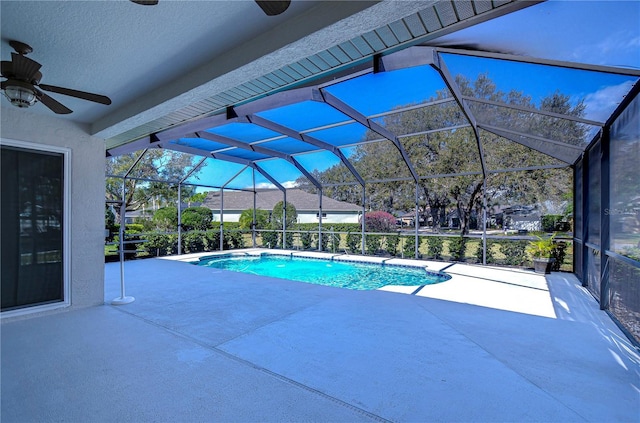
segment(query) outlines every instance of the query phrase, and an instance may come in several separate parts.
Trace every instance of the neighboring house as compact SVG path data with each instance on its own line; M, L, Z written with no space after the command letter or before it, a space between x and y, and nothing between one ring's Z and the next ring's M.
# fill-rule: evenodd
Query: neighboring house
M214 221L220 221L220 214L221 202L224 206L223 220L227 222L237 222L242 212L247 209L252 209L254 204L254 193L247 191L224 191L223 195L218 191L210 191L202 205L212 210ZM323 224L332 223L358 223L363 208L354 204L335 200L323 195L322 200L322 218ZM291 204L297 209L297 223L319 223L319 195L311 194L300 189L287 189L287 202ZM258 190L255 197L255 208L271 212L277 203L284 200L284 194L278 190Z
M154 211L152 210L146 210L142 209L144 210L127 211L125 215L125 224L132 224L137 222L142 219L147 220L152 220Z
M513 206L502 209L503 217L503 222L505 229L516 230L538 231L542 230L541 215L535 206Z

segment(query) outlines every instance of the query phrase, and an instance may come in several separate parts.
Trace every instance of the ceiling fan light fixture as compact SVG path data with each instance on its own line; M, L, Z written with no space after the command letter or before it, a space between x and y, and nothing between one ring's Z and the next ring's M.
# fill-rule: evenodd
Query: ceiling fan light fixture
M13 105L20 108L26 108L35 104L37 100L37 97L35 91L26 87L20 85L12 84L8 84L4 89L4 93L6 97L11 103Z

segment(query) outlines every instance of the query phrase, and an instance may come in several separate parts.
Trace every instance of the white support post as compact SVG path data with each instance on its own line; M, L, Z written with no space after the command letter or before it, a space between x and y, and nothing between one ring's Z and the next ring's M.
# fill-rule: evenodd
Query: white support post
M120 279L121 293L120 297L116 298L111 301L111 305L123 305L131 303L136 299L131 296L126 296L125 290L124 269L124 250L125 242L124 244L126 204L125 191L126 179L123 179L122 200L120 207L120 217L119 240L120 275Z
M281 247L282 249L286 249L287 245L286 240L286 224L287 214L286 210L287 204L287 199L286 190L284 190L283 193L284 202L283 209L283 217L282 238L282 243Z
M257 218L256 211L256 198L257 194L255 190L253 192L253 209L251 230L252 232L252 247L255 248L256 246L256 222Z
M223 240L224 234L223 228L224 222L224 191L223 187L220 191L220 239L219 243L220 251L223 251L224 239Z
M363 191L362 202L363 203L362 210L362 215L361 228L362 232L361 247L361 254L365 256L365 241L366 243L365 237L366 225L365 221L366 207L366 190L364 184L362 187Z
M487 223L487 206L486 183L486 176L483 179L483 233L482 237L483 249L483 265L487 265L486 261L487 241L486 237Z
M419 194L418 187L418 183L416 183L415 188L415 243L414 258L418 260L419 244L419 219L418 200Z
M177 221L178 243L177 248L178 256L182 254L181 242L182 236L181 211L181 186L182 185L178 184L178 192L177 199L178 197L177 204Z
M322 199L323 193L321 188L319 191L319 217L318 238L318 250L322 252L322 222L323 224L322 215Z

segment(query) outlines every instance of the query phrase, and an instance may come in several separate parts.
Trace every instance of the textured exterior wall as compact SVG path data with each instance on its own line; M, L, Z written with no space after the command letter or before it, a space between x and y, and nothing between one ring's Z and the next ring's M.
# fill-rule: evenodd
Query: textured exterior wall
M337 213L325 212L327 215L323 219L323 225L331 223L359 223L359 213ZM297 223L318 223L317 212L310 213L298 212L298 216ZM238 222L240 217L240 213L229 212L224 214L224 222ZM213 211L213 219L216 223L220 221L220 213Z
M71 207L70 224L71 253L70 276L71 308L76 308L104 304L104 212L105 190L104 175L105 153L104 140L88 135L88 128L80 125L51 116L34 115L28 111L10 107L2 107L0 133L2 139L10 139L38 144L57 146L71 149Z

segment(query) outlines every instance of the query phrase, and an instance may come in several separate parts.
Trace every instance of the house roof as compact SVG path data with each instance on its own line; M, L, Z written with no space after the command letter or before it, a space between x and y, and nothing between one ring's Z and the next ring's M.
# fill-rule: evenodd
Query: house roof
M287 189L287 201L295 206L297 211L318 211L318 196L304 191L300 189ZM253 192L245 191L224 191L222 198L224 206L224 210L245 210L253 207ZM256 193L256 208L266 210L272 210L276 204L284 199L282 192L278 190L258 190ZM339 201L323 196L322 199L322 208L323 212L358 212L362 210L361 207L347 202ZM202 205L214 210L219 210L221 202L221 191L210 191Z

